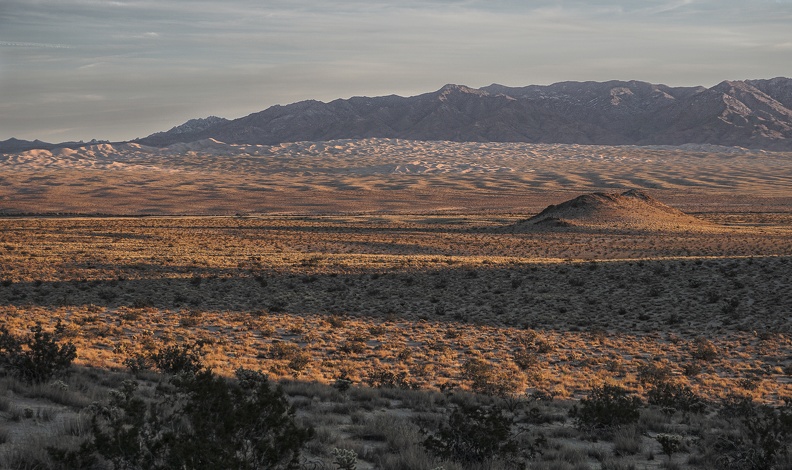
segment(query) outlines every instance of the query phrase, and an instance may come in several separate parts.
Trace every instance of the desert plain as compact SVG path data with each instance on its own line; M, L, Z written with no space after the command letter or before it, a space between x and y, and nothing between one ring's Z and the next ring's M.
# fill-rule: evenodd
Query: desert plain
M574 427L565 410L601 385L616 384L644 399L658 377L681 384L711 404L741 396L777 407L792 397L792 154L715 146L656 147L434 142L367 139L267 146L230 145L210 140L158 149L129 143L0 155L0 314L9 330L22 334L38 322L51 331L59 323L78 352L76 363L84 371L65 384L77 389L87 373L124 374L126 359L168 345L201 342L207 367L229 377L239 366L259 370L284 384L304 421L320 429L310 446L304 468L334 468L329 448L356 449L360 468L459 468L513 468L502 462L467 466L426 457L417 429L438 418L455 400L481 393L485 400L537 401L535 397L553 397L541 410L554 418L532 424L531 433L544 432L550 444L529 468L720 468L691 436L704 419L649 410L622 438L622 448L615 439L597 441ZM7 379L8 415L21 408L34 410L31 419L6 427L2 455L24 455L25 444L61 432L34 411L51 408L61 421L73 418L75 408L109 393L110 384L64 405L42 395L23 399ZM685 436L679 451L663 459L657 433ZM399 437L376 435L384 420L397 423ZM342 376L355 386L348 397L330 387ZM533 218L551 205L544 219Z

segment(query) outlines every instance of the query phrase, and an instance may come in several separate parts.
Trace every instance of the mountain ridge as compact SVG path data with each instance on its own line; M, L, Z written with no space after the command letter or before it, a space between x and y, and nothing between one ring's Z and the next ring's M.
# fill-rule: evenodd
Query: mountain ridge
M210 139L232 144L273 145L288 142L373 138L391 138L424 141L489 142L513 142L597 145L670 145L699 144L792 152L792 78L777 77L772 79L726 80L710 88L699 86L676 87L639 81L569 81L552 84L511 87L494 83L478 89L450 83L435 91L408 97L393 95L370 97L359 96L325 102L310 100L275 106L232 120L212 116L191 120L167 130L129 141L148 146L161 147ZM10 139L0 143L0 152L14 152L40 148L75 147L88 144L71 142L58 144Z
M638 81L572 82L514 87L495 84L477 89L449 83L436 91L410 97L390 96L337 99L327 103L311 100L276 106L191 133L158 133L135 142L156 146L209 138L236 144L276 144L284 142L366 138L370 137L453 141L557 143L601 145L664 145L705 144L792 151L792 79L779 77L766 80L724 81L712 87L673 87Z

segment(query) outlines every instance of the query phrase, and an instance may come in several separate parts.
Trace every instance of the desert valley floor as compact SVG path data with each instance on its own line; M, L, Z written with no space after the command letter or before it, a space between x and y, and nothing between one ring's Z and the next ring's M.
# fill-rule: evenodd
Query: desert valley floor
M331 385L342 375L358 385L376 385L386 372L437 400L444 394L478 389L469 368L476 363L498 376L497 395L528 396L538 393L561 400L579 400L601 384L615 383L644 398L655 374L665 375L713 403L740 394L760 403L779 405L792 394L792 154L704 146L670 147L593 147L570 145L435 143L370 139L366 140L248 147L209 142L156 149L124 144L0 156L0 314L9 330L22 333L38 321L50 330L60 321L68 339L78 346L78 365L106 370L124 370L124 359L171 344L200 341L206 350L205 363L226 376L241 366L263 371L275 379ZM555 425L557 455L568 447L586 455L575 465L546 468L660 468L660 449L651 426L634 454L614 452L614 445L579 444L586 439L561 433ZM362 468L390 468L366 446L383 447L354 433L356 422L338 418L321 426L343 428L329 447L357 446ZM6 437L13 444L16 435L29 437L36 432L25 428ZM317 444L310 452L319 459L330 455ZM530 219L552 204L546 220ZM578 199L567 205L561 203L596 192L608 195ZM695 465L677 456L677 465ZM623 192L639 188L638 198ZM675 424L677 433L691 423ZM373 418L359 417L370 428Z

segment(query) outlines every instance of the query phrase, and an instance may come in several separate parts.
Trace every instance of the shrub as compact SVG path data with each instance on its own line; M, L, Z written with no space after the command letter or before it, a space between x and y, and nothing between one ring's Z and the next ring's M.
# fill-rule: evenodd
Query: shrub
M441 425L440 429L434 434L428 435L423 444L428 451L443 459L451 459L463 463L482 462L488 459L498 457L515 457L519 451L519 447L512 434L513 419L506 415L501 408L494 406L487 408L474 405L462 405L452 411L447 424Z
M124 359L123 364L133 373L137 373L146 370L150 370L153 366L150 356L138 353Z
M409 380L407 373L402 371L397 373L380 369L374 371L366 378L366 382L369 386L379 388L396 388L408 390L418 388L418 385Z
M507 368L499 369L491 363L482 359L472 358L466 361L462 367L462 377L470 381L472 390L478 393L495 396L504 396L517 392L522 384L521 378L518 374L518 371L506 369Z
M332 452L334 459L334 464L337 465L339 470L356 470L357 462L357 453L352 450L336 448L334 448Z
M311 360L310 354L306 352L300 352L291 359L287 365L288 368L292 370L296 378L302 372L306 369Z
M45 332L38 323L30 329L31 335L24 337L18 337L11 334L5 326L0 326L0 366L11 374L28 383L41 383L67 371L76 357L76 346L72 343L58 344L59 336L63 332L63 328L59 321L54 333Z
M579 406L575 405L570 411L570 415L576 419L579 428L598 428L617 427L638 421L640 414L638 409L641 404L641 400L620 386L605 385L601 387L594 387L588 396L581 400Z
M300 449L312 434L312 430L298 427L294 420L294 410L289 405L282 390L271 386L264 374L239 368L234 381L215 376L210 370L201 369L193 376L183 373L172 378L170 388L160 387L161 400L149 404L138 395L136 381L125 381L120 390L113 391L109 404L95 407L91 423L92 439L87 440L77 451L49 450L59 462L66 462L73 468L89 467L98 455L113 464L114 468L179 469L297 469Z
M660 433L655 436L655 438L660 444L663 450L664 455L665 454L671 459L672 454L679 451L681 447L683 439L681 435L675 434L666 434Z
M535 370L540 367L540 361L538 355L534 352L524 349L520 349L514 353L514 361L520 369L524 371Z
M709 362L715 359L718 355L718 351L715 345L710 341L703 337L699 337L694 340L692 354L693 358Z
M283 341L274 341L271 346L269 352L270 357L274 359L291 359L300 353L300 349L299 345L294 343Z
M346 373L342 373L334 382L332 385L335 389L344 394L352 386L353 382Z
M176 374L185 373L189 375L195 374L202 369L202 357L204 353L201 349L204 344L197 342L166 346L151 356L151 360L156 367L162 372L170 374Z
M698 375L702 372L702 368L700 364L694 363L688 363L683 365L683 374L688 377L693 377Z
M694 393L689 387L682 384L674 384L662 382L655 385L647 394L647 400L649 404L658 406L673 411L701 413L706 409L706 401Z
M728 400L721 411L722 415L730 417L733 424L738 426L740 433L723 433L719 435L715 447L718 454L718 468L755 470L781 468L776 465L783 458L789 456L792 449L792 401L786 400L784 405L778 408L767 405L754 405L748 397Z
M643 363L638 366L638 379L643 383L647 383L655 385L657 384L666 382L671 376L671 371L670 367L664 364L647 363Z

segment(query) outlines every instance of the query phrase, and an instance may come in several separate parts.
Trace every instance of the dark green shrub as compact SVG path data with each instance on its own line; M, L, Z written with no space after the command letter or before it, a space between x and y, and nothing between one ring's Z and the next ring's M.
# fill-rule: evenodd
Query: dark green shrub
M741 470L780 469L778 465L780 460L789 456L792 451L792 401L786 400L784 406L754 405L749 398L727 400L721 412L721 416L729 416L737 431L720 433L714 446L718 456L718 468Z
M666 454L670 460L673 454L681 449L683 441L683 436L676 434L666 434L660 433L655 436L655 440L657 440L660 444L664 454Z
M298 427L294 420L294 413L280 388L273 387L262 373L241 369L237 371L236 380L224 379L201 367L194 375L182 373L172 378L170 387L159 387L160 399L149 404L138 395L136 381L125 381L120 389L111 394L110 404L95 407L91 425L91 437L77 451L49 450L54 457L77 468L88 466L99 455L117 469L205 469L209 470L234 469L297 469L301 448L312 435L312 430Z
M587 397L581 400L579 405L575 405L570 411L570 415L576 419L579 428L607 428L617 427L637 422L640 416L639 409L642 400L621 387L610 385L593 388Z
M295 377L298 377L307 367L311 361L311 357L309 353L305 352L300 352L291 359L287 365L288 368L292 370Z
M186 404L175 414L191 425L187 429L174 430L167 460L168 468L225 469L230 468L249 469L260 468L277 469L296 468L301 447L312 435L311 430L299 428L294 421L294 412L280 389L270 385L266 377L258 372L241 369L237 371L237 382L231 382L216 376L209 371L201 371L195 377L177 385L177 390L186 396Z
M672 411L677 411L697 413L702 413L706 407L706 401L697 395L688 387L682 384L674 384L666 382L662 382L656 384L647 394L647 400L650 405L654 405Z
M422 444L427 450L440 458L453 460L464 463L482 462L492 458L513 459L521 458L521 450L531 458L538 454L542 439L537 439L532 445L522 448L515 439L513 418L497 406L485 407L473 405L461 405L453 410L446 424L441 425L438 431L428 435Z
M124 359L123 364L133 373L137 373L146 370L150 370L153 366L150 355L148 356L141 354L135 354L135 355L128 357Z
M354 382L350 379L346 373L341 373L341 375L336 379L332 385L332 387L339 391L339 392L343 393L347 392Z
M41 383L67 371L76 357L76 348L73 343L57 344L64 329L59 322L54 333L44 332L38 323L30 329L31 335L24 337L18 337L11 334L5 326L0 326L0 367L12 375L28 383Z

